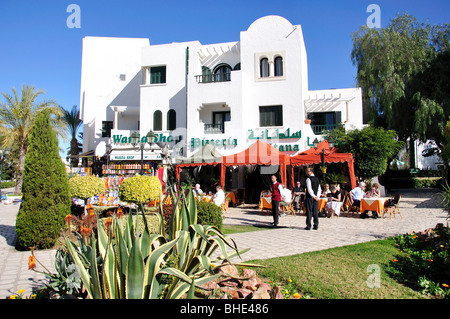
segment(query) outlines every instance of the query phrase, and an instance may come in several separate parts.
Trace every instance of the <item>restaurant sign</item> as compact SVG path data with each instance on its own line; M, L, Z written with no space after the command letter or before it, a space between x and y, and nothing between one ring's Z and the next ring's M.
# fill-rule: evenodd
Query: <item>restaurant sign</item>
M182 139L182 135L177 136L167 135L161 133L159 134L155 134L155 139L154 143L170 143L174 142L177 143L181 141ZM131 138L130 136L126 136L119 134L121 135L112 135L112 142L115 144L130 144L131 142ZM149 139L145 135L141 138L139 134L139 142L143 143L147 143Z

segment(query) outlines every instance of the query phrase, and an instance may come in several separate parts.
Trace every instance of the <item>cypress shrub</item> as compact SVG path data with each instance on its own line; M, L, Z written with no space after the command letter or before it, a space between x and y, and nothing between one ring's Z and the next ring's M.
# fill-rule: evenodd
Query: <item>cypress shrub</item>
M22 193L22 202L16 220L17 249L27 249L31 247L38 249L51 248L55 244L64 225L65 216L70 213L71 201L69 195L68 182L64 164L59 155L58 141L54 130L51 125L49 112L44 110L38 114L30 133L28 149L25 159Z

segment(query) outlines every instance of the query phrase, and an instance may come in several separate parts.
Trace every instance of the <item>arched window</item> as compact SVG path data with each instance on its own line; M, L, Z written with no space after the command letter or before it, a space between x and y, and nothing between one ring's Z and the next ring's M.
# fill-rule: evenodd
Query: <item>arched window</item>
M162 112L159 110L158 110L154 112L153 117L153 131L162 131Z
M266 58L262 58L260 61L260 77L269 77L269 66L268 59Z
M230 74L232 69L231 68L228 64L222 64L218 66L217 66L214 71L215 79L216 82L230 81Z
M167 114L167 130L175 130L176 128L176 112L174 109L170 109Z
M283 58L279 56L277 58L276 56L274 63L275 61L275 66L274 75L277 76L283 76Z

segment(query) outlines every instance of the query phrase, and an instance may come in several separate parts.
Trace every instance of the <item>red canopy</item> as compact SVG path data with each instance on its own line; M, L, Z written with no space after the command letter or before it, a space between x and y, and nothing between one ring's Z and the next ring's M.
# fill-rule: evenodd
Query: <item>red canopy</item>
M317 150L313 148L310 149L291 157L290 160L290 164L293 166L298 166L322 163L322 151L325 150L325 155L324 159L325 163L330 163L347 162L349 168L350 180L352 188L356 188L356 180L354 172L354 161L352 153L338 153L336 148L330 149L328 142L324 139L319 145ZM291 175L293 179L293 174L291 174Z
M288 155L279 151L269 144L263 142L259 140L242 152L222 157L221 178L221 185L224 189L225 177L225 166L246 165L280 165L281 181L286 186L286 166L290 164Z

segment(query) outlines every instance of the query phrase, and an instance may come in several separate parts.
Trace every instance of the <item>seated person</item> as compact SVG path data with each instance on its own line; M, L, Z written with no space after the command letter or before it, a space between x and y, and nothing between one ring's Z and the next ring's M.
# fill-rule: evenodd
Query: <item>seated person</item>
M330 186L329 184L325 184L324 189L322 192L321 197L327 197L330 192L331 192L330 190Z
M364 189L366 185L364 182L360 182L358 187L355 188L350 191L349 196L351 203L352 206L360 206L360 203L361 199L365 197L365 194Z
M379 185L378 183L374 183L372 186L372 189L366 193L366 196L370 198L371 196L372 198L379 197L377 198L381 197L380 194Z
M225 194L221 187L222 186L218 186L220 185L216 186L216 192L213 198L213 202L218 206L220 207L224 202L225 200Z
M340 215L340 211L342 203L341 200L342 200L341 193L335 186L332 186L330 191L331 191L328 195L328 201L326 205L326 209L328 213L328 217L332 217L334 214L338 216Z
M193 193L194 191L194 196L196 197L203 196L204 194L202 190L201 189L199 184L196 184Z
M294 197L295 209L296 210L298 211L300 208L300 203L304 201L305 193L304 189L301 185L300 181L296 181L296 186L294 187L292 192Z

